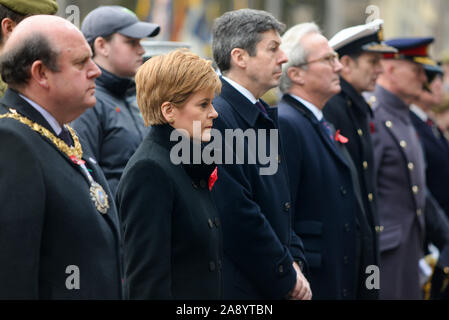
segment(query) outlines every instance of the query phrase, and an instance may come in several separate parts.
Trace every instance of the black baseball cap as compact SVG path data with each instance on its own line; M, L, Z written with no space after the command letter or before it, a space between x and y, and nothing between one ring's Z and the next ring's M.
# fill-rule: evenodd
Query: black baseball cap
M156 24L147 22L140 22L134 12L122 6L100 6L89 13L85 18L80 29L89 43L94 41L98 37L105 37L114 33L118 33L133 38L138 38L153 37L159 34L160 30L160 26Z

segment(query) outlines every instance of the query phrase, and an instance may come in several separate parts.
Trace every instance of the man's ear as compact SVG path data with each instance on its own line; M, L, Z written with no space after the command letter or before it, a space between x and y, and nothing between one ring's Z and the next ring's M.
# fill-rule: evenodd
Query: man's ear
M107 41L102 37L97 37L94 41L95 55L100 55L106 57L110 56L109 55L110 47Z
M231 52L231 64L237 66L242 69L245 69L247 65L247 59L249 56L248 52L246 50L239 48L234 48Z
M303 69L299 67L295 67L291 66L287 71L287 75L292 82L293 83L300 85L304 85L305 83L305 78L306 70Z
M165 101L161 106L161 110L162 114L165 119L169 124L173 124L176 120L177 110L177 108L170 102Z
M1 28L3 43L7 40L15 27L16 27L17 23L12 20L13 19L8 18L4 18L1 22Z
M36 60L38 61L34 61L30 69L31 78L32 78L42 87L47 89L49 88L48 73L51 72L40 60Z

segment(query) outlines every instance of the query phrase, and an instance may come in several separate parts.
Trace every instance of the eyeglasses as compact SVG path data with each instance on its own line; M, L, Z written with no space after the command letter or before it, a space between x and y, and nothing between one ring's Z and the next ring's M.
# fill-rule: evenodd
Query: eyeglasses
M310 63L320 62L322 61L327 63L332 67L334 67L339 59L339 56L337 52L332 52L334 53L330 53L321 58L313 60L297 65L297 67L299 67L305 65L312 64Z

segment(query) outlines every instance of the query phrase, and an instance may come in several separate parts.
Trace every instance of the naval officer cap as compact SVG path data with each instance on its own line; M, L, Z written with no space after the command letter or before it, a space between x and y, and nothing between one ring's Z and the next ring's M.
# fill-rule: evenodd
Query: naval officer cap
M145 22L140 22L134 12L122 6L100 6L89 13L83 21L81 28L82 32L89 43L94 41L98 37L105 37L114 33L118 33L125 36L138 39L148 37L153 37L159 34L160 26L156 24Z
M355 26L344 29L335 34L329 41L329 45L341 56L365 52L384 53L395 53L398 51L394 47L387 45L383 42L383 20L377 19L369 23L362 25Z
M0 4L19 14L23 15L23 16L39 14L54 14L58 11L58 6L55 0L0 0Z

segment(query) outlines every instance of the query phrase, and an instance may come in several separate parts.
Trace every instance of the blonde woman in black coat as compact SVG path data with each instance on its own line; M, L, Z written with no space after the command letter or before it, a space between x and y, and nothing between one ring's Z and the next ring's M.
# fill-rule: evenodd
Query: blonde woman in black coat
M125 296L131 299L221 299L222 292L221 259L222 261L220 223L216 209L211 198L210 191L216 178L216 165L192 164L194 150L201 151L201 146L210 140L213 121L218 115L212 104L213 97L221 91L221 84L210 63L189 51L178 50L171 53L148 60L139 70L136 77L138 103L146 125L152 125L150 132L130 160L118 187L117 201L123 235L124 250ZM177 148L178 140L172 142L170 136L183 138L190 150L190 155L185 150L171 154L172 148ZM178 156L184 156L183 163L179 163Z

